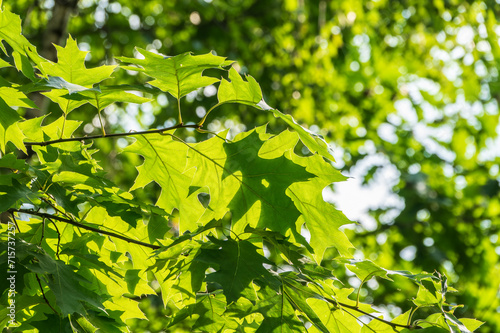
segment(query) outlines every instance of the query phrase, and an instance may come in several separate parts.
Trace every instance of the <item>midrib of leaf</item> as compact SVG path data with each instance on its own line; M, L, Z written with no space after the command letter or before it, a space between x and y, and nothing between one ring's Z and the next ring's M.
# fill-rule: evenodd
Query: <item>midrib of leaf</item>
M237 249L238 250L237 255L236 265L235 270L233 276L233 280L232 280L230 289L228 293L230 293L232 290L234 286L234 281L236 280L236 276L239 269L239 263L241 255L240 252L240 245L238 241L236 241Z
M303 310L299 304L297 304L285 289L286 288L283 288L283 292L287 297L287 298L292 305L296 308L300 310L303 314L306 314L307 312ZM319 328L314 322L312 323L318 330L323 331L321 328ZM294 287L290 285L290 287L291 287L293 288Z
M284 321L284 300L284 289L282 284L281 287L281 323L285 322ZM283 325L281 325L281 332L283 332Z
M211 299L210 295L211 294L207 295L209 302L211 310L211 318L213 322L215 322L214 309L214 307L212 303L212 299Z
M177 70L175 58L171 58L174 65L175 77L176 77L177 93L177 101L179 117L179 123L182 124L181 108L180 103L181 94L180 89L180 82L178 72Z
M270 207L275 210L276 210L276 208L264 198L256 191L249 185L245 183L242 179L238 178L235 174L231 172L213 159L203 153L190 145L178 137L172 134L168 134L170 135L177 140L181 142L187 146L191 149L210 161L225 171L236 179L256 196L261 199L261 201L265 203Z
M177 195L178 196L179 196L179 192L178 190L175 182L171 176L167 166L157 151L152 143L148 140L146 136L142 135L141 135L147 142L153 150L155 153L158 159L160 160L164 167L170 179L170 181L173 185L175 191Z

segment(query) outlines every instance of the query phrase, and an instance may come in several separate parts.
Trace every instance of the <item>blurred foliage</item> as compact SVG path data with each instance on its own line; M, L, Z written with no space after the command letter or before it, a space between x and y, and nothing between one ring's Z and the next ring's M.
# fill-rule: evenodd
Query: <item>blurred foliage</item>
M376 1L347 0L331 1L286 0L282 1L234 0L109 1L80 0L69 21L68 32L79 41L80 48L93 48L88 60L89 65L97 65L93 59L106 59L109 64L114 63L113 55L135 56L133 45L167 54L177 54L190 50L199 54L214 51L238 62L240 73L251 73L261 85L267 103L310 125L310 130L323 135L336 149L337 165L348 172L371 156L379 156L385 163L373 165L363 174L365 186L370 186L385 167L394 166L400 177L392 191L405 203L402 209L389 205L370 210L377 226L358 225L349 235L356 247L385 268L444 271L457 286L456 302L469 305L462 310L464 315L486 320L481 332L500 332L500 310L499 293L500 275L499 252L500 201L499 170L500 152L498 102L500 91L497 68L500 61L499 26L500 5L493 1L434 0ZM160 96L156 101L135 107L105 109L106 127L114 130L122 127L126 130L171 125L176 123L176 106L170 96ZM45 27L52 17L55 8L69 2L62 0L18 0L3 4L15 12L24 14L25 33L30 40L42 42ZM268 120L273 127L274 120L243 106L238 106L240 112L228 114L223 106L210 115L208 129L217 131L227 127L236 133ZM395 317L407 301L382 282L366 283L364 295L378 303L389 304L387 311ZM102 152L101 159L117 172L111 176L124 185L136 171L119 159L110 141L98 142ZM184 122L197 122L214 102L189 94L183 107L193 111L185 117ZM71 114L69 119L86 119L90 116L83 107ZM87 135L100 129L95 118L94 125L85 127ZM210 97L215 91L206 87L197 93ZM410 261L402 259L401 251L411 252ZM187 132L188 137L202 134Z

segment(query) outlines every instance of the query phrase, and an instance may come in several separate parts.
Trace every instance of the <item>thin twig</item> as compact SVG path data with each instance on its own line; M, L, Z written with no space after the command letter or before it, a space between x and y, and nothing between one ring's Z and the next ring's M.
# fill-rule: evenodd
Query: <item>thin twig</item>
M48 218L48 219L54 226L56 230L58 237L58 241L56 251L56 255L58 259L60 259L59 256L60 243L61 239L61 235L56 224L55 223L51 218Z
M20 233L21 232L19 227L17 223L17 221L14 214L12 213L14 212L10 212L11 214L12 219L16 227L18 232Z
M11 209L8 211L12 213L16 212L28 214L44 218L53 219L62 222L84 229L96 232L126 241L127 242L132 243L146 247L156 250L162 248L159 246L143 242L136 240L117 234L113 232L106 231L96 228L79 223L72 220L60 217L45 213L24 209Z
M406 328L408 329L413 327L410 325L405 325L394 323L391 322L378 317L360 309L358 306L350 305L345 303L339 302L333 299L328 298L323 295L321 295L322 299L335 306L348 308L356 311L370 317L371 318L379 321L394 328L395 327L399 327ZM297 288L290 283L287 283L287 281L283 280L287 285L291 288L297 289L299 291ZM315 294L312 291L311 294Z
M41 244L44 238L45 224L45 218L43 218L42 221L42 232L40 240L38 244L38 246L41 246Z
M54 312L54 313L59 314L50 304L44 293L40 278L39 278L38 274L35 273L36 278L38 282L42 295L43 298L47 304Z
M103 135L103 134L90 136L67 138L63 138L59 139L40 142L24 142L24 146L47 146L53 144L66 142L83 141L97 139L115 137L123 137L139 135L147 134L160 133L180 128L192 128L199 129L200 125L195 124L191 125L178 124L167 128L153 130L139 131L135 132L115 133Z

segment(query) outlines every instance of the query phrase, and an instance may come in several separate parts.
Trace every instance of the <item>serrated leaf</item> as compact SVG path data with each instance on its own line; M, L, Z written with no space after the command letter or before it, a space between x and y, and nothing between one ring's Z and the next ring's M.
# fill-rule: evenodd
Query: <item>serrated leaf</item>
M194 56L190 53L186 53L172 57L168 57L137 48L137 51L144 56L144 59L140 59L121 57L116 58L123 62L140 66L141 67L123 66L120 67L128 70L139 71L155 79L147 83L171 94L175 99L179 99L191 92L199 88L207 86L219 81L219 79L205 76L202 76L203 70L211 68L221 68L228 64L224 57L216 56L211 53Z

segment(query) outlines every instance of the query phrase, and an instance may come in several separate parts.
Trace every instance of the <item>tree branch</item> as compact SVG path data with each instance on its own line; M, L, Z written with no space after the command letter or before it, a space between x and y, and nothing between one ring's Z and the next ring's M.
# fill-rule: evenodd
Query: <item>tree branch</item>
M79 223L72 220L60 217L45 213L35 211L26 209L11 209L8 211L12 213L16 212L20 213L24 213L44 218L56 220L65 223L84 229L96 232L116 238L123 240L127 242L150 248L156 250L162 248L159 246L143 242L126 237L113 232L106 231Z
M24 145L29 146L47 146L53 144L67 142L79 141L83 141L103 138L118 137L123 137L139 135L157 133L161 133L172 130L180 128L191 128L198 129L202 126L197 124L189 125L179 124L174 126L166 128L153 130L140 131L134 132L116 133L108 134L104 135L104 134L90 136L67 138L63 138L54 140L39 142L24 142Z

